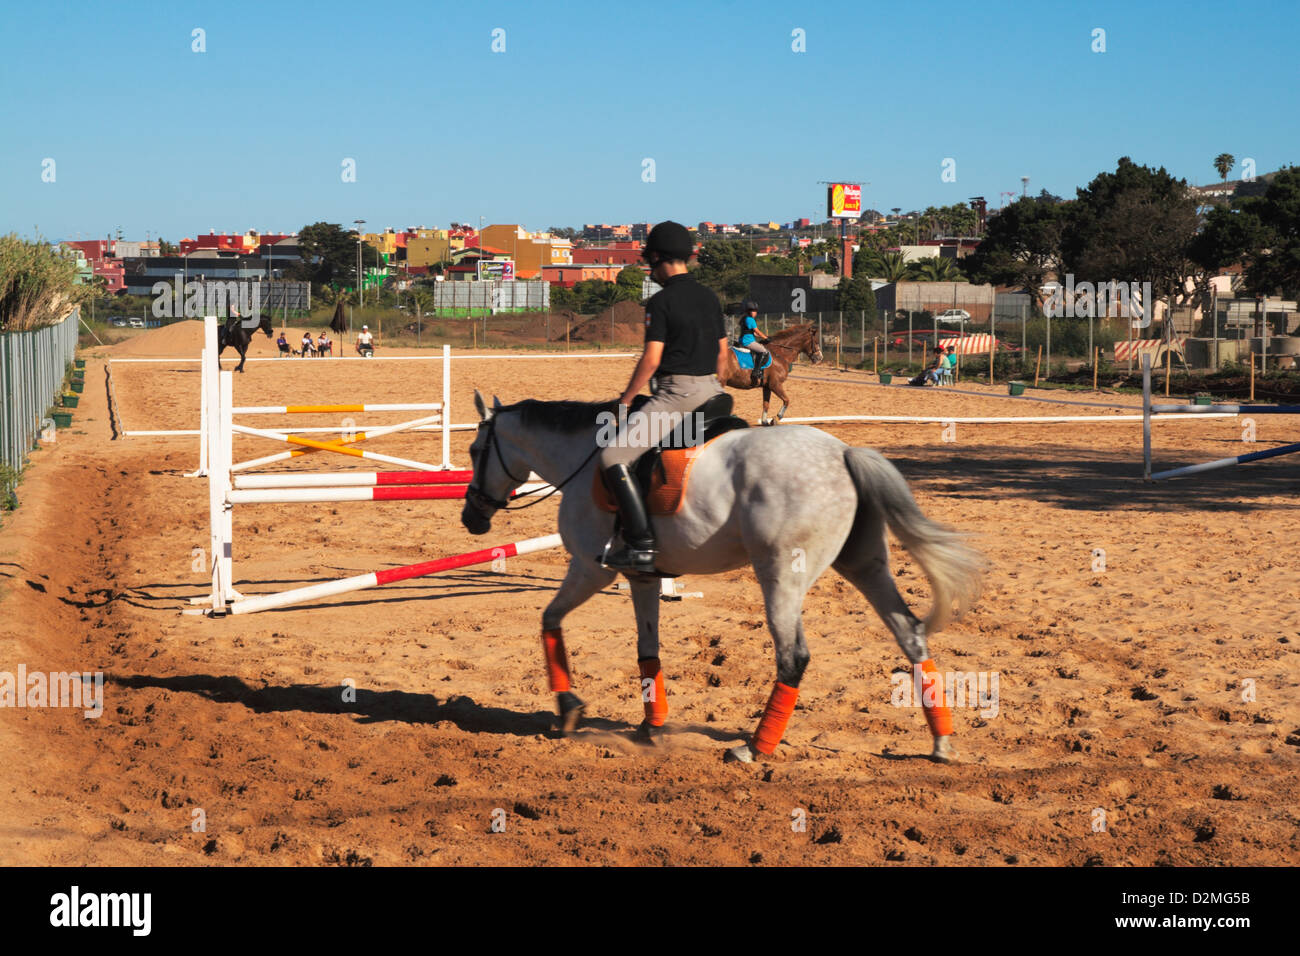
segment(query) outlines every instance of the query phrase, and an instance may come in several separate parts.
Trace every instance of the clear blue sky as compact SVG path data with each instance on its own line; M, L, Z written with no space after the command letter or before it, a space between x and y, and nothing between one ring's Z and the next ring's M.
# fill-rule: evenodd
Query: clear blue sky
M121 227L126 238L180 238L208 231L293 231L308 222L368 220L368 228L516 221L534 229L596 221L750 221L824 217L824 179L864 179L867 207L913 209L985 196L995 208L1001 191L1046 189L1067 196L1125 154L1200 184L1217 178L1210 161L1221 151L1255 159L1259 173L1300 161L1296 3L949 3L925 5L848 2L460 3L88 3L6 3L0 54L0 230L54 238L97 237ZM205 29L207 53L190 52L194 27ZM341 182L343 159L356 160L357 182ZM1106 53L1091 52L1093 28L1105 29ZM941 163L956 160L956 183L941 182ZM791 52L794 29L805 30L807 53ZM642 159L655 160L656 182L642 182ZM491 52L493 29L505 30L505 53ZM55 160L55 183L40 181L45 158Z

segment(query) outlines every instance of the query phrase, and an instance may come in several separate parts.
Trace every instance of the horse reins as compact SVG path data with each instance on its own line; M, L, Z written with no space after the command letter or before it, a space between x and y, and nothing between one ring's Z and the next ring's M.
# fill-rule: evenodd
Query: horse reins
M531 502L515 507L510 507L507 501L492 498L488 496L472 482L466 489L466 500L474 503L477 510L484 511L479 502L485 502L497 510L512 511L522 510L535 506L558 492L584 470L601 448L597 445L576 470L561 482L552 486L551 490ZM480 423L479 428L488 427L487 445L495 450L497 460L504 473L517 485L525 484L526 480L515 476L505 464L495 432L495 416ZM516 497L524 497L540 493L542 488L521 493Z

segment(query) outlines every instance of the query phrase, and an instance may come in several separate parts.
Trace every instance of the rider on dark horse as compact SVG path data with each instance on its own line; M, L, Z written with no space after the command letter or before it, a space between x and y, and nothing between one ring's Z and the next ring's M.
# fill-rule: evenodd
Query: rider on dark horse
M619 509L624 547L603 557L602 563L611 569L635 572L653 572L657 547L641 492L629 468L647 449L660 430L651 424L677 412L683 418L700 408L709 398L723 391L728 346L722 308L717 296L687 273L687 262L694 251L689 231L679 223L668 221L656 225L649 234L642 255L651 268L651 276L663 287L647 303L644 351L619 401L626 407L654 377L657 383L652 397L635 414L618 416L629 424L599 454L599 467Z

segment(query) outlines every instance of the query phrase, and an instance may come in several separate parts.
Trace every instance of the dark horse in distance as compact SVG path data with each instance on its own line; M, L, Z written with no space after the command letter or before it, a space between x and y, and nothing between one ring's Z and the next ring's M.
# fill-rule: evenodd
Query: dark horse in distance
M247 351L256 331L261 329L269 339L272 335L272 327L269 313L263 313L259 322L253 326L246 326L244 318L233 314L218 328L218 366L220 362L220 355L227 346L235 348L240 356L240 362L234 371L243 372Z

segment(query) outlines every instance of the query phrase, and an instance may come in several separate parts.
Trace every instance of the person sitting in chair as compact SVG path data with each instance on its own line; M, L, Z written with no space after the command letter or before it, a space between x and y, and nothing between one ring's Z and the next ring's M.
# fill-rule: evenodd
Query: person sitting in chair
M756 318L758 311L758 304L752 300L745 303L745 315L742 321L742 334L740 340L741 346L748 349L753 357L753 368L751 372L752 381L756 386L761 381L763 374L763 366L767 359L768 351L765 344L768 340L759 336Z
M292 351L284 330L281 330L277 341L280 357L291 355Z
M316 347L318 356L322 357L328 354L332 354L332 342L327 332L322 330L316 342Z
M373 355L374 348L373 337L369 331L367 326L363 325L362 331L358 335L356 342L356 349L360 355Z
M945 353L943 348L936 345L933 349L933 357L930 365L907 384L913 386L922 387L928 381L937 385L941 371L945 366Z
M306 357L315 350L314 342L309 331L303 333L301 344L301 356Z

